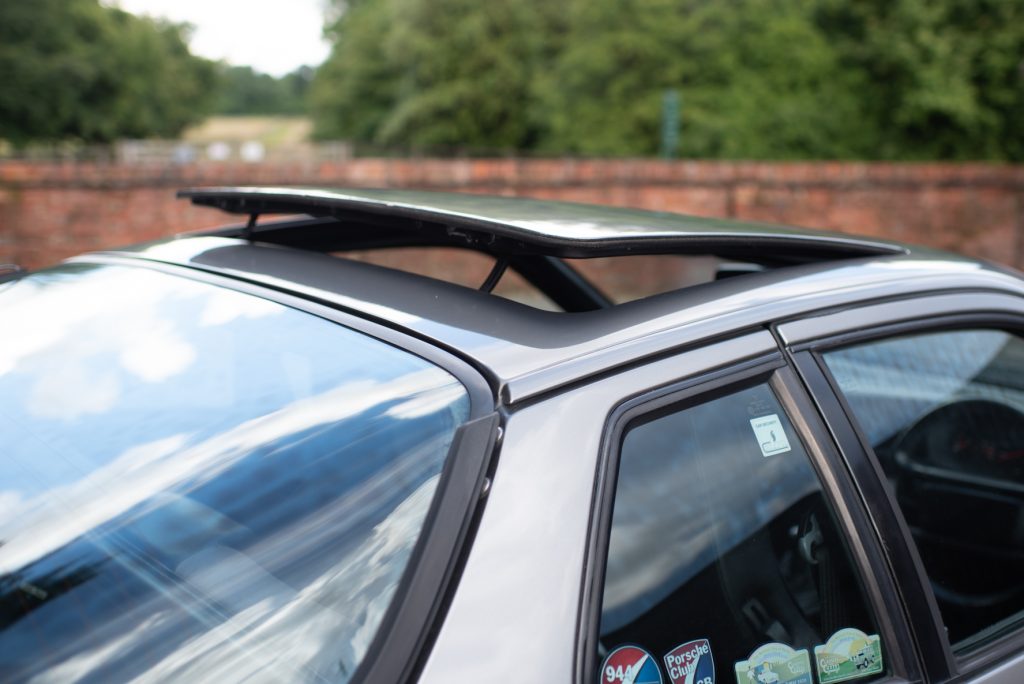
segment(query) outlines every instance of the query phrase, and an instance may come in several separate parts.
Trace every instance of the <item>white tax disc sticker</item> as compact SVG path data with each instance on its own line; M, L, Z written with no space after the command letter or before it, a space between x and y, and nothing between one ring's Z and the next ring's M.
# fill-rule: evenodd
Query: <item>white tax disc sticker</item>
M784 431L782 424L777 414L772 414L751 419L750 423L760 447L761 453L765 457L790 451L791 447L787 436Z

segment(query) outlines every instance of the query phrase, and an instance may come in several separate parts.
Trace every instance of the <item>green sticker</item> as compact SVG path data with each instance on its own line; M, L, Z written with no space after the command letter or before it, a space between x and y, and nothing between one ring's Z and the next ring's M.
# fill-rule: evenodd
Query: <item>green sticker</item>
M811 672L809 653L806 649L796 651L787 645L778 643L770 643L758 647L746 660L735 663L735 671L738 684L813 684Z
M879 635L869 636L855 628L844 628L832 635L824 645L815 646L814 650L820 684L830 684L881 673L884 669Z

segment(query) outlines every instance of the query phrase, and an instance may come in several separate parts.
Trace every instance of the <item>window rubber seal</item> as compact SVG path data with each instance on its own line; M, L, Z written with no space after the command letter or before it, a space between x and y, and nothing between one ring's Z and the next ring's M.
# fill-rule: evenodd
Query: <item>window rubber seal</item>
M921 594L908 609L913 615L925 611L930 617L930 644L919 639L921 658L930 680L939 681L977 676L1015 656L1019 656L1024 648L1024 621L1015 629L974 651L957 655L945 632L944 622L930 586L927 573L898 504L889 496L883 485L884 475L872 448L824 359L824 354L832 350L880 340L904 336L970 329L986 329L1010 332L1024 338L1024 312L1017 314L1007 311L964 312L891 320L860 330L829 335L801 343L793 348L794 362L813 399L821 406L823 402L832 406L828 414L842 417L842 426L832 419L828 423L839 431L833 434L842 453L851 455L863 464L854 480L869 485L873 491L863 493L866 501L874 501L873 510L884 512L886 518L879 530L888 530L884 536L893 539L907 549L909 558L900 563L899 577L907 578L916 575L915 588ZM908 586L905 580L899 582L904 595ZM882 545L891 550L894 544L886 544Z

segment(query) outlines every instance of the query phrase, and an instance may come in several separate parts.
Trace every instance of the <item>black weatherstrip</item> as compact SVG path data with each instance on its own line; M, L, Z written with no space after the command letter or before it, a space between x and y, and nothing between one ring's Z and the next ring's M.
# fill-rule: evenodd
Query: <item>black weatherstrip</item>
M896 505L884 483L884 474L851 418L850 410L834 385L823 363L811 352L799 352L793 355L793 362L823 416L828 416L827 423L847 467L858 487L884 549L891 569L899 582L903 603L915 636L919 657L933 679L942 679L949 676L953 667L950 654L934 632L933 626L942 624L937 607L926 588L927 580L908 529L896 512ZM928 616L927 625L922 624L921 616Z
M835 446L835 439L822 420L821 409L808 394L798 372L788 365L778 373L773 383L773 389L797 430L805 439L808 455L845 536L851 560L859 572L864 597L870 604L888 653L885 657L892 676L911 681L919 681L921 677L918 658L908 620L885 555L879 545L879 536L872 533L872 524L858 488L845 461Z
M364 684L400 684L413 681L424 664L448 604L464 559L465 547L485 491L485 483L498 431L499 415L494 413L463 424L456 434L447 465L437 489L432 507L403 579L372 645L352 681Z

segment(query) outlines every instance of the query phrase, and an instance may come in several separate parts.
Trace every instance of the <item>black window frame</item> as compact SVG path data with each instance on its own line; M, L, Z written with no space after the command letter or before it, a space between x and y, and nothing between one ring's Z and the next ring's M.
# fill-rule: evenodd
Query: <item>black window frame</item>
M503 420L497 410L496 381L451 352L385 324L352 313L329 302L301 296L283 287L270 287L240 276L234 277L202 269L131 257L92 255L74 262L146 269L262 298L354 330L418 357L451 374L465 389L469 402L469 417L455 432L437 486L417 540L388 607L365 654L347 684L406 684L415 681L427 660L453 596L485 504L487 488L496 468Z
M827 422L838 446L849 464L889 556L929 680L957 682L970 680L1024 652L1024 622L1014 630L975 650L962 655L954 654L925 568L901 510L885 483L885 475L869 441L824 358L826 352L855 345L905 336L971 330L993 330L1005 332L1024 338L1024 315L1004 311L945 313L889 320L857 330L825 335L794 345L788 350L800 375Z
M922 670L915 651L906 646L911 643L909 629L902 611L894 613L890 608L899 597L876 536L859 534L857 530L870 523L848 471L817 408L783 353L773 353L703 374L679 380L624 399L605 419L592 505L579 617L575 663L576 681L587 684L597 681L597 665L593 656L598 646L605 573L622 444L627 429L636 419L666 409L683 410L755 385L767 384L773 391L805 448L828 503L836 515L840 534L844 536L857 575L884 644L889 675L880 684L920 682Z

